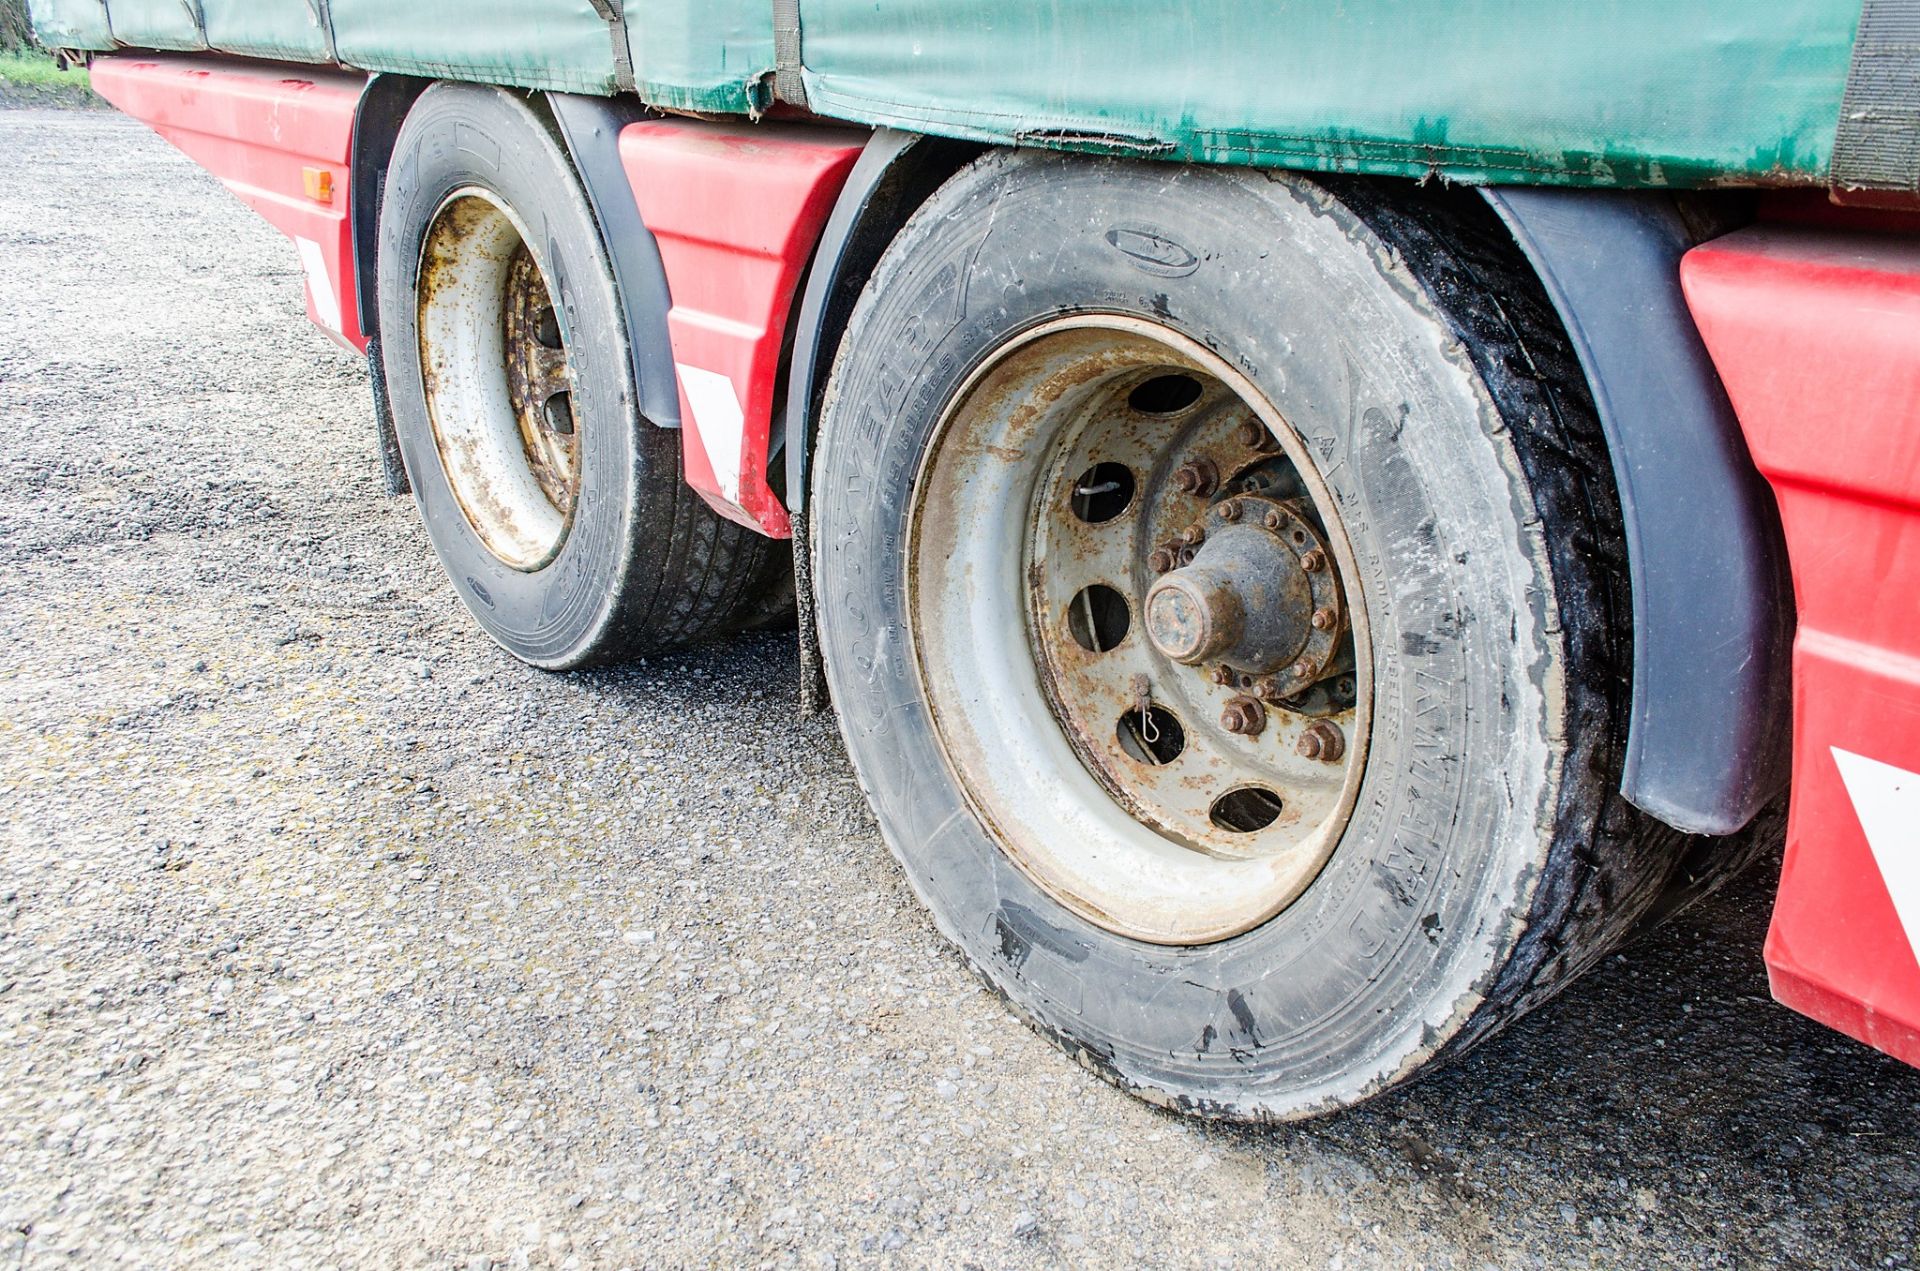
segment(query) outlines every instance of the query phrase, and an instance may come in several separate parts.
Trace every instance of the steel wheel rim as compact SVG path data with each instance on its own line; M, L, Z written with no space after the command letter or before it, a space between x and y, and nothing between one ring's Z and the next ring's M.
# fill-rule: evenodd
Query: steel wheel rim
M966 799L1016 865L1041 888L1081 916L1116 934L1161 944L1198 945L1243 933L1276 915L1301 894L1333 853L1359 793L1372 709L1367 630L1350 546L1310 456L1286 422L1225 361L1174 331L1129 316L1081 315L1040 326L998 348L955 395L935 429L915 483L908 542L909 636L942 751ZM1227 489L1173 494L1171 481L1188 456L1214 454L1226 480L1286 470L1309 534L1293 555L1321 552L1315 605L1325 606L1325 577L1339 588L1333 634L1351 665L1336 673L1318 665L1307 696L1273 696L1257 734L1229 733L1222 717L1231 698L1252 696L1261 686L1218 683L1218 667L1178 665L1148 634L1142 602L1165 571L1203 560L1207 543L1179 544L1175 531L1197 523L1220 532ZM1148 722L1156 705L1178 722L1184 743L1165 763L1122 723L1146 675ZM1125 630L1111 646L1088 648L1082 634L1102 628L1101 614L1075 607L1093 585L1107 586L1126 606ZM1141 387L1171 376L1199 386L1198 399L1170 410L1137 410L1128 398L1162 406ZM1256 798L1250 815L1215 819L1223 799L1247 789L1278 796L1278 811ZM1337 759L1309 758L1302 739L1316 722L1337 729ZM1100 478L1101 462L1127 469L1133 486L1123 507ZM1323 715L1334 703L1328 685L1344 677L1354 704ZM1282 515L1268 536L1283 539L1304 526ZM1252 501L1235 498L1265 515L1279 499ZM1161 547L1174 547L1174 560L1148 560ZM1107 597L1105 631L1113 633L1114 601ZM1228 433L1247 442L1237 451L1218 439Z
M422 244L418 296L419 351L429 417L443 473L470 527L489 552L506 565L522 571L536 570L556 557L570 530L580 488L579 441L564 313L553 301L542 266L518 217L491 192L471 186L451 194L435 212Z

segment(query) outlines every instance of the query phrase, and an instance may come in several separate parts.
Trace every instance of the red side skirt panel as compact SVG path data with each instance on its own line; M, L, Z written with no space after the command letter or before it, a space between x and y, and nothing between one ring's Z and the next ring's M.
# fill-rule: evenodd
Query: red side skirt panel
M667 318L681 401L685 477L719 513L775 538L791 536L786 508L767 480L771 423L787 321L800 282L834 202L868 136L863 132L776 123L725 125L683 119L631 123L621 132L620 153L643 219L657 241L672 300Z
M231 191L294 240L306 275L309 316L339 342L362 352L366 345L354 300L349 188L352 129L367 76L322 70L145 54L96 58L90 75L96 91L119 109L143 121L218 178Z
M1855 231L1762 225L1699 246L1682 261L1686 295L1744 428L1755 460L1777 493L1793 571L1799 621L1794 658L1794 782L1786 859L1765 955L1777 999L1893 1056L1920 1065L1920 657L1920 239Z

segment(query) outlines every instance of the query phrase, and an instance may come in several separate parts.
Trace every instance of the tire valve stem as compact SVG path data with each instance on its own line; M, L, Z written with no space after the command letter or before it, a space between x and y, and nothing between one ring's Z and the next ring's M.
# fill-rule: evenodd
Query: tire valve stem
M1142 741L1150 745L1158 741L1160 734L1153 722L1151 709L1152 697L1150 677L1144 673L1136 673L1130 680L1133 708L1139 716L1139 733Z

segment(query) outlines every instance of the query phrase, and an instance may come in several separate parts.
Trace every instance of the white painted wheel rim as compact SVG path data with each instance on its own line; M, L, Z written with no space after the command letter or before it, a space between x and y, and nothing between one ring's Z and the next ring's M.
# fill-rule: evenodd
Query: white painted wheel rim
M1204 778L1209 809L1241 779L1279 792L1286 812L1256 833L1215 832L1199 824L1177 793L1164 805L1142 800L1128 764L1061 695L1061 590L1049 584L1050 562L1083 559L1059 547L1056 508L1064 467L1087 459L1117 395L1153 377L1179 371L1208 386L1198 411L1241 411L1267 428L1308 489L1342 579L1356 578L1351 548L1330 509L1333 504L1296 435L1242 376L1208 351L1166 328L1127 317L1083 316L1045 325L1002 347L955 397L931 440L916 483L908 547L910 638L942 751L969 803L1009 856L1036 884L1082 917L1117 934L1161 944L1194 946L1246 932L1283 910L1304 891L1334 852L1357 795L1366 757L1371 693L1365 617L1351 581L1354 707L1340 718L1347 747L1337 772L1289 756L1304 723L1278 720L1259 746L1230 736L1180 780ZM1220 694L1188 677L1155 682L1189 732L1218 728ZM1123 591L1132 609L1131 636L1098 658L1125 654L1149 674L1160 675L1139 618L1146 577L1113 577L1119 557L1109 555L1102 580ZM1137 548L1153 537L1149 473L1142 470L1135 503L1107 527ZM1155 773L1156 798L1172 787ZM1192 430L1214 427L1197 415Z
M418 300L419 353L429 415L443 473L469 525L485 547L504 564L522 571L536 570L556 557L569 531L579 486L578 443L571 430L571 400L565 402L569 429L563 446L530 418L523 374L517 382L509 372L515 358L526 359L525 338L509 314L526 284L530 257L533 283L545 297L546 272L516 215L489 191L474 186L451 194L435 213L422 246ZM564 315L547 300L557 338L548 359L551 375L571 385L564 344Z

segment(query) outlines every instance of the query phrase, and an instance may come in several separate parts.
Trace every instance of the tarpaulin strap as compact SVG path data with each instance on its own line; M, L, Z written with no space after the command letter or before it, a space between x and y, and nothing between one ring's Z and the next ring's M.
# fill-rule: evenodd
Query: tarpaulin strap
M1865 0L1852 54L1835 141L1831 175L1835 201L1851 203L1896 202L1904 205L1920 195L1920 0Z
M337 57L337 51L331 22L330 5L331 0L306 0L306 4L312 18L325 40L328 59Z
M774 94L776 99L804 108L808 107L807 95L802 75L799 0L772 0L775 61Z
M616 87L619 91L632 92L637 90L637 83L632 63L623 10L623 0L589 0L598 15L608 23L612 45Z

